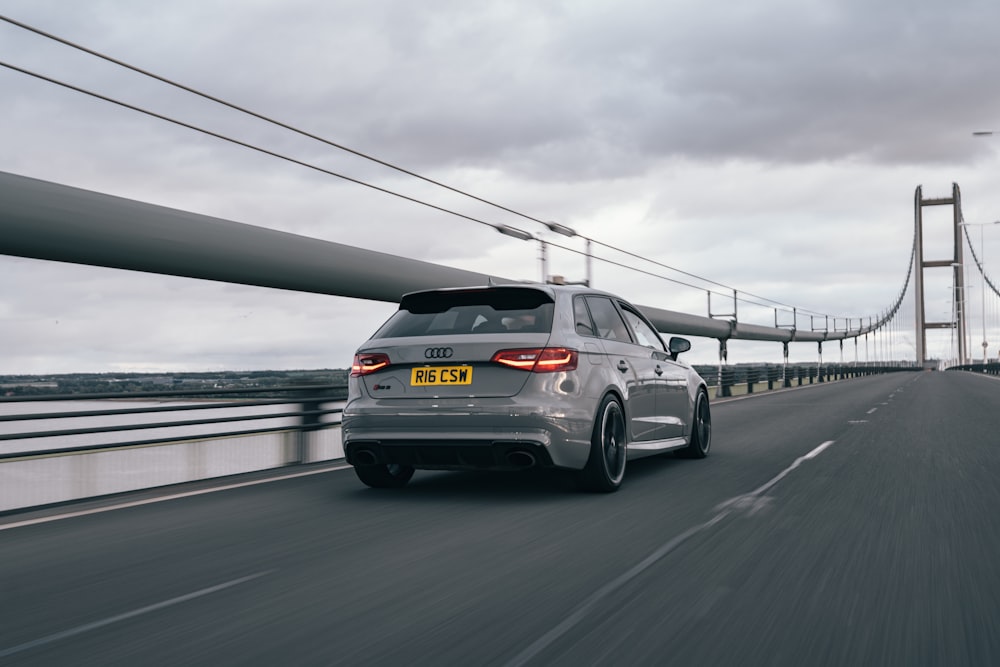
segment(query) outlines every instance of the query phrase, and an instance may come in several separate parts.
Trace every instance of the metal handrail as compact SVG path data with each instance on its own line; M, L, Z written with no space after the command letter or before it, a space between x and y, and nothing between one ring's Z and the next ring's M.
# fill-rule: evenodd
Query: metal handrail
M161 428L176 428L218 423L225 423L273 419L289 417L319 415L340 413L343 409L337 408L326 410L315 410L275 413L205 419L147 423L47 431L37 431L6 434L0 434L0 441L14 440L47 437L57 437L138 430ZM105 416L102 412L91 413L91 416Z
M16 414L0 416L0 421L11 422L49 419L82 418L204 410L237 409L297 403L298 409L273 412L206 418L34 431L0 434L0 442L56 437L67 437L155 429L180 428L212 424L237 423L296 417L300 420L298 424L234 430L201 434L179 434L169 437L144 439L122 442L88 444L0 454L0 461L133 447L201 439L260 434L292 430L305 431L339 425L339 421L319 421L323 416L342 413L342 407L323 408L321 404L345 400L347 387L340 385L309 385L286 387L167 391L165 392L101 393L6 397L2 400L7 403L117 399L213 397L230 394L290 393L287 397L177 405Z
M346 392L346 385L323 385L312 384L306 385L247 388L180 390L156 391L80 393L68 394L51 394L32 396L8 396L0 397L0 403L11 402L32 402L82 400L126 399L196 397L212 397L222 395L229 395L256 394L282 392L308 392L340 390Z

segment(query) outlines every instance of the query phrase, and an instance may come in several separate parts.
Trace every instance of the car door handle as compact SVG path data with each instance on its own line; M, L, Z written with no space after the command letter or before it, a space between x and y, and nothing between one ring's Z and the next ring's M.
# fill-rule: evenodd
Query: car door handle
M628 371L628 366L626 362L624 360L620 360L617 367L619 371L624 372Z
M658 365L657 365L654 370L655 374L659 376L663 374L663 369Z

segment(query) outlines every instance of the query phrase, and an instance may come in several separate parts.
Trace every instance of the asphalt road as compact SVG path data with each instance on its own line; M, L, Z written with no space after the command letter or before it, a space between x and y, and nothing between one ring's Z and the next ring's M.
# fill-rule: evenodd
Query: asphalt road
M582 494L567 475L548 473L484 474L418 472L410 486L398 492L364 488L346 469L39 523L31 513L0 518L0 664L5 665L864 665L999 665L1000 645L1000 380L971 374L925 372L872 377L714 403L714 451L704 461L660 458L631 463L621 492L609 495Z

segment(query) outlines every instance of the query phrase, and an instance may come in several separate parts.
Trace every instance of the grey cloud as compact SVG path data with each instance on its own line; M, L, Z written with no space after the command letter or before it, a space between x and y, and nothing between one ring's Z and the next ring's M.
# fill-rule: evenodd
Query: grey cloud
M969 219L996 218L997 143L972 141L968 133L1000 121L994 36L1000 9L994 2L747 2L721 9L694 2L430 3L296 1L240 3L201 0L152 5L113 0L88 3L12 0L5 13L268 115L533 215L573 225L585 233L751 292L821 311L871 313L886 305L901 285L912 231L912 190L920 183L939 194L961 181ZM538 275L537 246L503 238L492 230L374 192L0 70L5 102L0 114L0 169L198 212L443 263L530 278ZM383 319L385 306L337 300L320 303L264 291L236 292L74 267L56 268L0 258L0 270L20 287L0 295L5 349L65 350L62 364L73 363L73 344L51 322L76 322L87 361L95 367L142 357L163 364L284 366L342 358ZM0 25L2 57L317 164L493 222L540 230L535 224L444 192L365 162ZM598 265L598 286L620 289L637 302L704 309L704 296ZM580 257L554 254L552 272L582 276ZM248 311L277 326L239 326Z

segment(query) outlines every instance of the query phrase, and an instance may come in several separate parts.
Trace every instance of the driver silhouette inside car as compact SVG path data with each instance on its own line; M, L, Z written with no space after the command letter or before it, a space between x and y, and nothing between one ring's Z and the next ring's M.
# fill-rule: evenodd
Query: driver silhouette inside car
M473 333L504 333L516 331L534 331L537 323L535 315L531 313L523 313L513 316L504 316L498 320L492 319L488 319L476 324L473 328Z
M508 331L534 331L536 323L536 316L531 313L523 313L516 316L504 318L503 322Z

